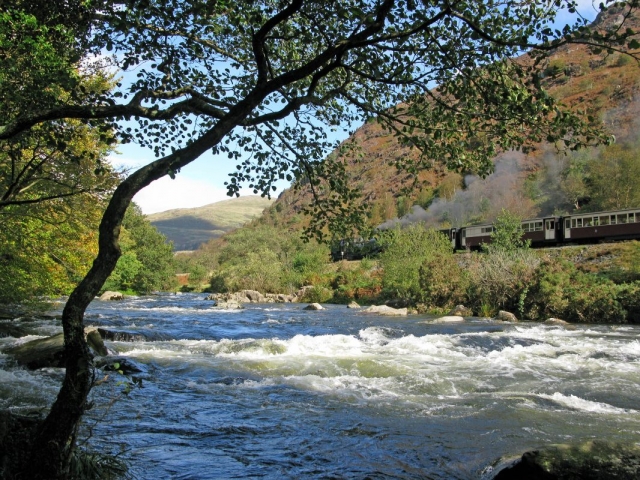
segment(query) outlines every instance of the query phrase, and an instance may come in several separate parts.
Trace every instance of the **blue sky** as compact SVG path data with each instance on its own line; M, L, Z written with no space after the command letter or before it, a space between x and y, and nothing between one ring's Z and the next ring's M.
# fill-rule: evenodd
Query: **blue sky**
M167 176L153 183L137 194L134 200L141 208L145 215L171 209L196 207L228 199L224 182L228 180L228 174L235 170L236 161L230 160L225 156L215 156L208 154L196 160L179 172L173 181ZM148 163L155 158L152 151L133 144L118 146L118 153L110 157L111 162L119 168L135 169ZM589 19L593 19L597 13L596 8L600 1L580 0L579 5L581 13ZM287 186L286 182L280 182L278 191L273 194L276 196ZM346 134L338 132L334 138L340 140L346 139ZM253 194L250 189L244 189L241 194L246 195ZM559 23L563 23L563 19L559 17Z

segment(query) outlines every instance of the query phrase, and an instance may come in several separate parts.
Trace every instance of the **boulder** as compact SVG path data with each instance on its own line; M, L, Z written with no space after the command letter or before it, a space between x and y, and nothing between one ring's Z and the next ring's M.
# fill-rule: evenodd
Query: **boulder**
M234 293L213 293L205 297L205 300L208 300L218 302L222 304L227 303L236 303L240 304L245 303L285 303L296 302L298 298L294 295L278 294L268 294L264 295L257 291L253 290L244 290Z
M507 322L518 322L518 320L516 316L512 313L506 311L500 310L495 318L495 320L497 320Z
M227 310L242 309L244 308L240 302L234 300L230 300L228 301L218 301L216 306L214 307L217 309L223 309Z
M92 329L90 330L85 330L86 338L87 343L92 350L100 356L107 356L109 353L104 343L100 332L96 329Z
M447 315L450 316L457 316L466 317L473 316L473 313L471 309L463 305L458 305L452 309Z
M109 301L124 300L124 296L123 294L119 292L109 291L105 291L99 298L99 300L104 301Z
M243 290L239 292L238 293L242 296L248 300L247 304L248 303L265 303L265 298L260 292L253 290Z
M563 327L570 326L571 324L565 320L560 320L559 318L555 318L551 317L553 318L547 318L544 322L545 325L559 325Z
M64 367L65 360L64 355L64 335L61 333L53 336L34 340L5 350L5 353L12 355L19 364L33 370L41 368L52 367ZM84 329L88 344L94 354L101 356L108 353L100 335L95 329Z
M317 303L312 303L303 308L303 310L323 310L325 309L321 304Z
M129 342L159 341L172 339L169 335L154 331L118 330L107 329L99 327L97 331L104 340L114 341Z
M398 309L390 307L386 305L381 305L377 306L373 305L363 310L364 313L371 313L380 315L393 316L406 316L408 312L407 308L398 308Z
M352 308L357 309L362 307L357 303L358 302L353 301L351 301L347 306L347 308Z
M448 316L439 317L432 322L437 323L453 323L464 322L464 318L462 316L456 315L446 315Z
M520 459L510 466L502 470L495 476L493 480L571 480L575 479L588 480L635 480L640 478L640 449L637 445L595 440L575 445L553 445L542 449L524 453Z

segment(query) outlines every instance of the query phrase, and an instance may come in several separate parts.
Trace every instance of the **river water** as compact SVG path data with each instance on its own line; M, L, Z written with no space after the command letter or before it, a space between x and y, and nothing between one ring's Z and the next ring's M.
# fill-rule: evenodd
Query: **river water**
M476 318L457 324L438 324L425 315L394 318L363 314L347 307L328 305L325 311L303 311L300 304L248 305L241 311L216 310L200 294L132 298L122 302L93 302L85 318L87 325L142 335L137 342L106 342L107 347L141 369L137 376L143 383L126 394L125 378L111 372L109 379L93 391L94 408L89 412L82 436L93 448L120 454L130 465L132 475L141 479L228 479L235 478L298 479L489 479L506 460L538 446L598 439L640 443L640 326L582 325L573 330L531 323L507 324ZM63 372L57 368L30 372L15 365L9 356L0 354L0 406L18 412L48 405L55 396ZM52 321L29 322L32 336L0 339L0 352L8 346L61 331Z

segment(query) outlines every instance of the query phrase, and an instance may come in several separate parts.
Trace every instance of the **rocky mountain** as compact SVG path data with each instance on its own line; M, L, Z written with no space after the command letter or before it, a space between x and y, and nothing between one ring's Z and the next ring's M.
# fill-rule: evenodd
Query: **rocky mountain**
M176 251L192 250L211 239L216 238L229 231L237 228L262 214L262 212L272 204L272 200L256 196L243 196L206 205L201 207L191 208L175 209L148 215L150 222L173 243Z

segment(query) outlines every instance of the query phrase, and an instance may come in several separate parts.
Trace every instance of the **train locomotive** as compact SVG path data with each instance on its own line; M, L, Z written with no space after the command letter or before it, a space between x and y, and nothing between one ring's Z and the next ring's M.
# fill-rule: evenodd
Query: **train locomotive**
M581 244L636 239L640 239L640 208L584 213L580 212L559 216L551 216L522 220L523 239L529 240L532 248L548 247L562 245ZM453 250L479 250L483 244L491 243L491 235L495 228L493 224L484 224L439 230L450 240ZM375 257L381 250L374 239L364 240L341 240L339 244L332 248L331 255L333 260L355 260L367 257Z

